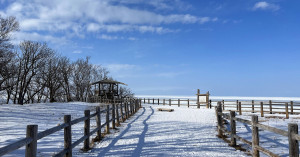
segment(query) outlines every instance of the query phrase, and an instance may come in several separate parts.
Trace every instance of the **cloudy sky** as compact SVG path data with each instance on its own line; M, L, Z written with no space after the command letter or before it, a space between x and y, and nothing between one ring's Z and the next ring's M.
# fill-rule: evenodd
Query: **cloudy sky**
M17 44L23 40L46 41L53 48L63 55L69 57L73 60L87 56L91 56L92 63L103 65L111 71L111 75L119 81L126 82L135 93L141 95L147 94L158 95L193 95L198 87L202 91L210 91L212 95L226 96L300 96L300 65L299 61L300 55L300 0L270 0L266 1L246 0L120 0L0 0L0 16L16 16L22 29L14 35L13 43Z

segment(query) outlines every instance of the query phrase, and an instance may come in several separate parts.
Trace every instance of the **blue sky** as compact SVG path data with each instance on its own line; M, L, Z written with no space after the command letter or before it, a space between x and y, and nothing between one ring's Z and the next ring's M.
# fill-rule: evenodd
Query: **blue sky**
M270 0L266 1L250 0L156 0L147 1L139 0L52 0L0 0L0 15L5 16L16 16L20 23L21 31L15 33L13 42L16 44L23 40L46 41L53 48L63 55L67 56L74 60L90 55L92 63L99 64L108 68L115 79L127 83L134 93L141 95L194 95L198 87L201 91L210 91L212 95L219 96L300 96L300 66L299 62L300 54L300 0Z

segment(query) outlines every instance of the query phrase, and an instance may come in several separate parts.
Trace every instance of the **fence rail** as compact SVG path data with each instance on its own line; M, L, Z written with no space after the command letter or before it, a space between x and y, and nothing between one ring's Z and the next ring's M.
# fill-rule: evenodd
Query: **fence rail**
M230 113L223 113L222 106L222 102L218 102L218 104L216 108L216 114L218 127L218 136L222 138L224 138L226 133L230 135L230 145L232 146L236 146L236 140L238 140L242 142L251 146L252 148L252 156L257 157L259 156L259 152L261 152L269 156L276 157L280 155L275 154L272 152L264 148L259 145L259 128L263 130L269 131L274 133L277 134L288 137L289 143L289 156L292 157L298 157L299 155L299 146L298 141L300 140L300 136L298 134L298 124L293 123L289 123L288 126L288 131L283 130L272 127L262 124L258 123L258 116L254 115L251 117L251 121L249 120L239 118L235 117L236 113L235 111L230 111ZM236 122L239 122L251 125L252 129L252 141L249 141L241 137L236 134L237 130L236 129ZM228 119L230 127L230 130L227 130L224 126L224 121Z
M253 101L255 100L247 101L238 101L240 100L232 101L227 101L221 100L222 110L227 111L235 111L239 113L241 115L245 112L253 112L251 113L259 112L262 118L266 114L276 114L274 113L284 114L287 119L289 118L289 115L298 114L300 114L300 102L288 101L290 102L281 102L269 100L270 101ZM141 99L143 103L148 104L168 105L170 106L174 105L181 106L185 106L189 107L192 106L197 106L197 108L203 107L210 108L217 106L217 100L208 100L205 102L198 102L198 100L194 99L168 99L148 98L145 98Z
M59 152L54 156L58 157L62 156L71 157L72 155L72 150L78 145L84 141L84 145L82 150L86 151L90 149L90 138L93 134L97 133L96 138L93 140L97 141L101 140L102 136L101 133L101 129L105 127L105 133L109 133L111 123L113 129L117 128L115 124L120 125L120 121L124 122L128 118L135 113L136 113L141 106L141 102L139 99L135 100L131 99L123 102L115 103L110 105L106 105L106 109L101 111L100 106L96 107L96 112L90 115L90 110L84 110L84 117L79 118L77 119L71 120L71 115L64 115L64 123L60 125L46 130L38 133L38 125L27 125L26 136L27 137L6 146L0 148L0 156L4 155L20 148L26 145L25 154L26 157L36 157L37 153L37 141L43 138L63 129L64 131L64 149ZM76 141L72 143L72 131L71 126L80 122L84 122L84 136L80 138ZM90 131L90 121L92 117L96 117L96 124L97 126L94 130ZM105 114L106 119L104 124L101 124L101 114ZM112 112L111 117L109 116Z

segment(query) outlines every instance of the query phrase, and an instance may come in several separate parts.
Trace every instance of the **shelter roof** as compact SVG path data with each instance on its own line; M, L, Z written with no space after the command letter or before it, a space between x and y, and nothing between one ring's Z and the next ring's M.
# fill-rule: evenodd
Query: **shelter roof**
M108 79L103 79L103 80L92 83L91 84L91 85L98 84L120 84L128 86L127 85L127 84L120 82Z

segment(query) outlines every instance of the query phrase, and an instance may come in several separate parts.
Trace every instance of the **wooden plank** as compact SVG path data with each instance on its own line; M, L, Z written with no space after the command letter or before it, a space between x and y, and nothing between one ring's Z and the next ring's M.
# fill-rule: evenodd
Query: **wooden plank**
M288 136L288 132L284 130L279 129L262 124L258 123L257 122L256 127L262 128L261 129L269 131L274 133L279 134L283 136L287 136L286 137Z
M0 149L0 156L2 156L13 151L18 149L19 148L20 148L32 142L34 140L31 138L24 138L22 139L17 141L13 143L8 145L1 148Z
M72 149L73 149L78 145L88 138L88 136L84 136L82 137L76 141L72 144Z
M252 142L245 139L237 135L234 135L234 138L240 140L238 141L242 141L242 142L251 146L252 144Z
M251 125L252 125L251 121L239 118L235 117L234 120L244 123Z
M158 111L162 111L173 112L175 110L173 109L162 108L158 108Z
M259 146L255 146L255 150L256 149L260 151L269 156L274 157L281 157L279 155L275 154L268 150L264 148Z
M71 121L71 125L77 124L77 123L85 121L85 120L89 118L87 117L82 117Z
M39 133L38 134L37 136L38 140L43 138L44 137L45 137L58 131L64 129L64 128L69 126L69 124L64 123L60 125L52 128L50 129L48 129Z

